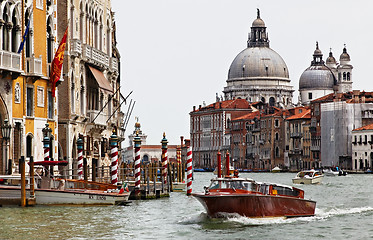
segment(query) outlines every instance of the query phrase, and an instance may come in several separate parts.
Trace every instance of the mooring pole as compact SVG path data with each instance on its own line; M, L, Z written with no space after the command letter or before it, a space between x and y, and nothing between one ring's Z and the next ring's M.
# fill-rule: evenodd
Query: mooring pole
M218 151L217 156L218 174L217 173L219 179L220 178L221 178L222 173L221 168L221 155L220 151Z
M24 207L26 206L26 187L25 170L25 160L24 156L21 156L20 163L19 161L21 172L21 206Z
M117 176L118 168L118 138L115 132L115 130L113 130L112 134L110 137L111 155L111 183L117 185L118 179L118 174Z
M192 191L192 147L190 146L188 147L187 156L187 195L191 195Z
M163 177L164 185L167 185L167 164L168 166L167 146L168 141L167 141L165 133L163 133L163 138L161 142L162 144L162 173Z
M229 153L227 150L226 155L226 175L229 176L230 174L230 170L229 172L230 168L229 170L230 166L229 168L230 164L229 159Z
M141 164L140 155L141 143L141 139L138 134L138 131L136 131L136 136L135 136L133 141L134 141L135 160L135 198L138 199L142 196L140 196L141 190L140 192L141 174Z
M77 141L78 158L78 179L81 180L83 179L83 143L84 143L81 135L79 135L79 139Z

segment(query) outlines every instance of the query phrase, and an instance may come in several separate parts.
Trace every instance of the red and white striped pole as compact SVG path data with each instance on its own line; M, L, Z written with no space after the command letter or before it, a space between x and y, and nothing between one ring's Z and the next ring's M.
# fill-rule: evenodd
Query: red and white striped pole
M133 141L134 141L135 160L135 196L138 197L140 196L140 182L141 172L140 163L141 165L140 157L141 139L138 135L138 132L136 132L136 136L135 136Z
M167 183L167 172L168 162L167 149L167 145L168 141L167 141L165 133L163 133L163 138L161 142L162 144L162 174L164 182L164 185L168 184Z
M79 180L83 179L83 140L80 135L79 138L77 141L78 157L78 178Z
M112 134L110 137L111 155L111 184L113 184L117 185L118 179L118 174L117 176L118 168L118 138L115 132L115 130L113 130Z
M191 195L192 191L192 147L190 146L188 147L187 156L187 195Z

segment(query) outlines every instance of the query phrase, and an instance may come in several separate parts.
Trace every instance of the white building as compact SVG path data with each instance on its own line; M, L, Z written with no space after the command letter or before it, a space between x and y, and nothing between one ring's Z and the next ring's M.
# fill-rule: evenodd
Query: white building
M352 169L358 171L365 171L369 169L372 170L373 162L373 152L372 148L373 142L373 123L359 128L354 129L352 132Z

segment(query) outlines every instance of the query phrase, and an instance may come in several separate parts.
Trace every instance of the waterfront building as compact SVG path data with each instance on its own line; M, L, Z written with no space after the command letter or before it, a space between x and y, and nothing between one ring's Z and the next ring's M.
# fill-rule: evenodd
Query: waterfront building
M373 164L373 153L372 149L373 139L373 123L365 126L352 130L352 170L359 171L367 171L368 169L372 170Z
M193 111L190 114L190 137L193 153L193 160L195 168L215 168L217 161L217 154L220 150L222 154L222 158L224 158L226 151L230 150L231 142L231 138L228 132L231 125L231 121L236 118L244 115L253 111L252 105L246 99L235 99L231 100L222 101L218 100L216 102L206 106L193 107Z
M64 31L61 34L57 28L57 9L55 4L52 0L40 1L21 1L3 0L0 5L0 82L1 86L0 115L1 125L7 118L11 126L11 133L8 139L2 137L2 151L0 163L0 174L7 174L18 173L18 161L21 156L25 156L27 162L31 155L36 161L44 158L42 130L47 122L51 129L52 137L50 143L50 159L57 159L58 153L58 114L57 99L52 97L52 86L49 80L49 67ZM20 42L24 43L23 49ZM24 42L22 40L25 34Z
M245 99L251 102L261 101L270 105L282 108L290 108L292 105L293 88L290 84L289 74L287 66L285 62L280 55L269 47L269 40L264 21L260 17L260 13L258 8L257 17L253 22L247 43L247 48L240 52L231 63L228 74L227 85L223 91L225 99L230 100L237 98Z
M103 0L71 0L58 2L58 22L57 29L59 37L68 26L68 39L63 68L64 82L58 86L59 126L60 145L59 158L69 161L69 169L77 169L77 148L76 143L80 135L84 138L84 155L89 166L95 165L99 167L104 166L110 166L110 156L109 139L114 130L120 141L124 140L123 115L120 109L123 99L120 90L120 56L116 46L116 32L114 14L111 9L111 1Z
M329 55L325 63L323 59L323 55L319 47L318 43L316 43L316 48L314 52L310 67L307 68L302 74L299 81L300 103L304 105L309 105L312 100L319 98L334 92L339 93L348 92L352 90L352 71L353 67L350 63L350 57L347 51L346 47L344 47L338 63L330 50Z
M289 162L287 162L287 166L291 170L310 169L315 166L312 164L310 151L311 141L310 131L309 131L311 116L311 111L309 108L299 107L291 110L295 110L295 114L291 116L286 119L287 133L288 138L287 139L288 144L287 147L289 159Z
M352 145L351 138L352 130L369 124L373 122L373 93L356 90L345 93L330 94L318 99L311 101L311 149L315 161L321 162L323 167L339 166L345 169L352 169Z

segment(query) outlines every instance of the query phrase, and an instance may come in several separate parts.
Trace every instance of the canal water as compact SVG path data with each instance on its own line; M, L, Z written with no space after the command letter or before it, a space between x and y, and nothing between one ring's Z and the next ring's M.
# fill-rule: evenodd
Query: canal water
M311 217L284 219L251 219L243 217L237 217L225 219L211 219L207 217L204 209L200 203L192 197L187 197L185 193L173 192L169 198L150 200L133 201L126 206L86 207L44 207L40 206L27 208L13 207L0 207L0 239L373 239L373 175L351 175L346 176L324 177L323 184L315 185L296 185L305 191L305 197L317 201L316 216ZM258 181L266 181L284 184L292 185L291 178L296 174L290 173L241 173L241 176L250 177ZM193 192L203 191L203 186L208 184L213 175L212 173L194 173Z

